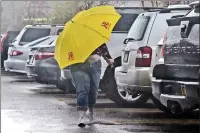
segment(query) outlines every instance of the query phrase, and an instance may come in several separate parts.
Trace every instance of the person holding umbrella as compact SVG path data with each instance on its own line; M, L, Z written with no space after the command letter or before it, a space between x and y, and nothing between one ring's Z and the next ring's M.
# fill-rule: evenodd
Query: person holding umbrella
M77 109L79 113L79 126L84 125L83 117L86 115L89 119L90 123L94 123L97 122L94 118L94 106L96 103L99 85L101 72L101 55L111 66L114 62L114 61L111 57L108 51L106 44L103 44L96 50L92 53L84 63L80 63L76 64L70 66L70 69L74 85L75 85L77 96Z
M78 126L83 127L86 125L84 120L84 116L88 116L90 123L94 121L94 106L96 102L100 79L101 71L101 55L111 66L114 62L109 53L108 49L105 43L109 41L112 31L115 25L121 16L118 14L113 6L99 6L90 9L79 12L71 21L67 22L64 29L60 34L56 42L55 53L55 58L59 65L60 69L62 69L68 66L71 72L73 83L75 85L77 97L77 107L79 118Z

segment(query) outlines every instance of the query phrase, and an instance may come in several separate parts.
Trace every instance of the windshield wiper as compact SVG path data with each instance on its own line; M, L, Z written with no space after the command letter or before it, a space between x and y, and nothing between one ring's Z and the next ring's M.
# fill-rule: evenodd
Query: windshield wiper
M130 41L134 41L136 39L132 38L127 38L124 40L124 44L126 44Z

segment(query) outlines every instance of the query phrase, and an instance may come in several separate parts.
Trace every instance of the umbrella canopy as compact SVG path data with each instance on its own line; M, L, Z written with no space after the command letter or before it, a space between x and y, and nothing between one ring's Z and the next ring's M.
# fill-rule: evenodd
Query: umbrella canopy
M105 43L110 40L111 33L115 25L120 18L121 16L118 14L113 6L100 6L92 8L91 9L79 12L71 21L67 22L64 29L58 37L56 44L55 53L55 58L57 61L61 69L73 64L85 62L85 61L92 52L104 43Z

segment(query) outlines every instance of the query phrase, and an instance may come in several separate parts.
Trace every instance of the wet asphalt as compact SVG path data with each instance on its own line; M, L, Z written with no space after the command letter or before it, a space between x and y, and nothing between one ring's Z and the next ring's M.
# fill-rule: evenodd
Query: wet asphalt
M77 122L78 118L75 106L76 106L75 95L67 95L62 92L52 85L45 85L37 83L32 80L27 79L25 75L21 75L13 74L6 72L2 72L1 75L1 132L4 133L200 133L200 125L199 112L198 110L191 113L185 114L177 118L172 117L172 116L158 110L155 106L150 100L146 104L131 108L121 108L114 104L112 101L108 100L104 94L100 94L98 97L98 102L95 109L97 119L101 121L101 124L90 126L83 128L77 127Z

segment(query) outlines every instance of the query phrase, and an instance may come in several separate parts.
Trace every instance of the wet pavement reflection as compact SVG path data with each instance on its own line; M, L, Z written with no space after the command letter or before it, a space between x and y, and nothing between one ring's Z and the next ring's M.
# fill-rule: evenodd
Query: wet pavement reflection
M95 109L97 118L101 121L101 124L90 126L85 127L87 128L81 128L77 127L76 123L78 118L75 107L76 106L75 95L67 95L62 92L52 85L45 85L34 82L31 80L27 80L24 75L17 75L2 73L1 80L1 94L2 98L1 105L1 121L2 133L131 133L193 133L200 133L200 129L199 110L195 111L189 114L185 114L179 118L175 118L163 112L159 111L151 101L144 105L131 108L121 108L119 107L109 100L108 100L104 94L100 94L98 97L98 102Z

